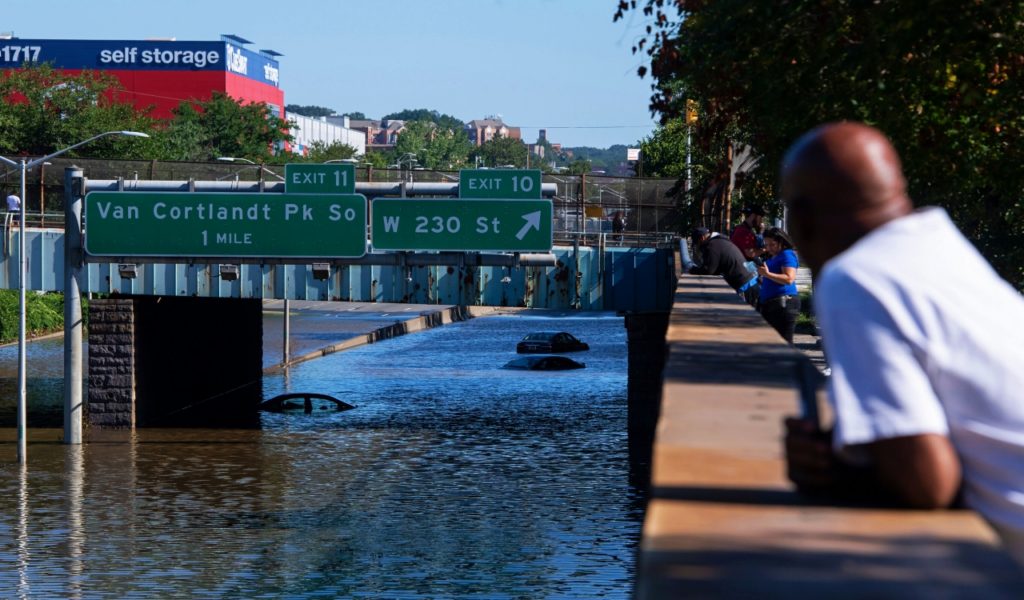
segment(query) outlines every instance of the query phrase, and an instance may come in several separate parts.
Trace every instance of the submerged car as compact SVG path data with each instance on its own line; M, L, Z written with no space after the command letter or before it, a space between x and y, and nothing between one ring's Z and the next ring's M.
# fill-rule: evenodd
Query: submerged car
M535 370L568 370L585 368L585 364L576 361L564 356L529 356L527 357L519 357L505 364L504 368L512 369Z
M538 332L527 334L517 345L517 353L552 353L582 351L590 350L588 345L567 332Z
M324 394L309 392L303 393L288 393L279 395L263 402L259 406L260 410L271 412L290 413L302 412L306 414L323 411L341 411L353 409L354 406L331 396Z

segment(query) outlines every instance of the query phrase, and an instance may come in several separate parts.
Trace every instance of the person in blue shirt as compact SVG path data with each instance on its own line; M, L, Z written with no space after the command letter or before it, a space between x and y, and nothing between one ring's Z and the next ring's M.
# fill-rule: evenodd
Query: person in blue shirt
M768 259L758 267L758 273L761 277L761 283L759 309L765 319L788 342L792 344L797 317L800 311L800 300L795 282L799 262L791 239L782 229L774 227L764 232L765 248L769 255Z

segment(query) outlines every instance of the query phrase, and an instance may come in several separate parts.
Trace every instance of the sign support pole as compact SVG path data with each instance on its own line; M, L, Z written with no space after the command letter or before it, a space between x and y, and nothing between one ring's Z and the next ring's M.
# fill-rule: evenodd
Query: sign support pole
M82 389L83 355L82 342L83 326L79 277L82 264L82 193L84 186L83 169L76 167L65 168L65 198L64 319L64 444L82 444L82 416L83 408Z
M285 297L283 301L283 339L282 362L282 366L287 368L290 360L289 344L290 334L290 303L287 295L288 291L286 285L285 293ZM286 265L283 269L287 269Z

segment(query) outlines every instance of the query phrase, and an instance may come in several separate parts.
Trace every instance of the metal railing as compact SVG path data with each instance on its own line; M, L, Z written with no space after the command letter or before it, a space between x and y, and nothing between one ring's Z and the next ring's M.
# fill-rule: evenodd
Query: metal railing
M567 243L585 237L592 239L603 233L611 233L612 218L619 211L624 223L621 242L627 245L649 245L680 232L684 219L676 180L590 175L544 175L543 182L556 188L553 198L555 239ZM133 181L236 181L242 185L260 181L261 169L224 162L174 162L56 158L44 169L29 173L26 197L27 227L63 227L63 173L65 167L73 165L83 168L88 179L101 180L124 179L127 190ZM360 165L356 170L356 181L380 184L419 183L451 184L458 181L458 171L443 171L412 169L380 169ZM6 186L8 192L18 185L15 176L0 174L0 187ZM280 184L275 180L263 179L268 189Z

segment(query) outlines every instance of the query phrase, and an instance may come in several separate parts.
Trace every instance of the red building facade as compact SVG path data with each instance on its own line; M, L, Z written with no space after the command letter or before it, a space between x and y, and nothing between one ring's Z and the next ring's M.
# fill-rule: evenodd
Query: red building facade
M209 42L162 40L130 41L0 39L0 70L18 69L27 64L49 63L57 70L74 74L87 70L100 71L116 78L125 89L116 92L115 100L131 103L154 118L167 119L182 101L208 101L215 92L222 92L243 103L264 102L275 116L284 117L284 95L279 86L279 64L275 57L280 54L269 50L252 51L243 46L251 42L235 36L222 36L222 40Z

